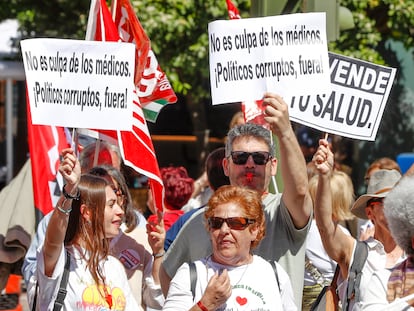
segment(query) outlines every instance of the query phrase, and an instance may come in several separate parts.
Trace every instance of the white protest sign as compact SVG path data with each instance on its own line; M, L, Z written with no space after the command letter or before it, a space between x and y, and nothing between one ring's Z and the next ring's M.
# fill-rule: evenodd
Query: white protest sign
M21 42L22 52L33 124L53 125L66 127L120 130L132 130L132 103L134 86L133 82L135 58L135 46L130 43L90 41L55 39L39 39L27 39Z
M350 138L372 141L375 139L396 73L396 69L387 67L332 53L329 53L329 58L331 77L332 91L328 93L322 93L317 95L311 94L300 96L284 97L289 107L290 120L327 132Z
M328 55L326 32L326 20L325 13L302 13L276 16L230 20L222 20L211 22L208 27L209 37L210 82L213 105L236 102L252 101L261 99L266 91L277 93L283 96L303 94L316 94L329 91L330 87Z

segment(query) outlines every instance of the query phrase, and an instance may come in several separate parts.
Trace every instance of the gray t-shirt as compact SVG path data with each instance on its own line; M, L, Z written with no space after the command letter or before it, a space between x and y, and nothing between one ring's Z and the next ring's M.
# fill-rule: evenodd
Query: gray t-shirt
M258 246L253 252L268 260L275 260L282 266L290 277L297 307L301 311L306 242L306 235L309 230L312 218L310 217L307 225L301 229L296 229L293 223L287 208L281 200L281 194L268 194L264 199L266 223L266 234L264 238ZM212 248L210 238L206 228L204 217L204 207L193 215L185 224L168 250L163 261L163 266L168 275L172 278L180 266L185 262L191 262L206 257L212 253Z

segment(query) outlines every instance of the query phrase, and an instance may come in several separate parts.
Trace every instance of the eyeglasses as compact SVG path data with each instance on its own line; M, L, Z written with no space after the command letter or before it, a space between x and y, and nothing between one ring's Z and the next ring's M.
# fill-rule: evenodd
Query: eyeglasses
M247 161L250 156L252 156L253 160L256 165L264 165L269 161L271 157L269 152L262 151L254 152L234 151L231 152L231 157L234 164L238 165L242 165L246 164Z
M379 198L375 199L372 199L367 202L367 207L371 207L372 209L375 205L379 205L383 204L384 198Z
M215 217L211 217L209 218L208 219L208 224L210 228L215 230L221 228L224 222L226 222L226 223L230 229L237 230L243 230L249 226L251 224L255 223L255 220L246 218L244 217L233 217L227 218Z

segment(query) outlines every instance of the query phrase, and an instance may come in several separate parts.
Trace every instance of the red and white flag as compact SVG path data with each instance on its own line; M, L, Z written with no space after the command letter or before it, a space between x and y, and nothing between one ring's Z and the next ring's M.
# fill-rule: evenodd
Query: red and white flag
M237 8L232 2L231 0L226 0L228 10L228 14L230 19L241 19L241 17Z
M59 157L61 153L62 149L69 147L70 143L66 136L64 128L60 127L40 125L33 125L31 118L29 98L30 97L26 96L27 108L28 139L31 163L34 200L35 207L42 215L38 216L43 216L52 211L60 196L60 190L63 185L63 180L58 172L58 168L60 161Z
M150 42L135 13L131 5L129 0L114 0L112 3L112 13L114 22L118 29L121 40L125 42L132 42L136 44L136 63L135 84L137 88L139 98L144 111L144 115L148 121L155 122L160 110L168 103L175 103L177 99L176 95L171 86L166 74L162 71L154 54L150 46Z
M144 114L137 94L134 91L133 106L133 126L131 131L97 131L106 135L117 139L120 151L125 164L131 167L138 172L146 176L150 179L150 184L156 208L163 210L164 187L162 181L156 156ZM118 41L119 37L118 29L113 21L107 6L105 0L92 0L91 5L86 36L86 40L97 40L100 38L107 41ZM138 56L147 59L147 55L144 55L146 50L145 45L138 42ZM141 32L138 28L135 33Z

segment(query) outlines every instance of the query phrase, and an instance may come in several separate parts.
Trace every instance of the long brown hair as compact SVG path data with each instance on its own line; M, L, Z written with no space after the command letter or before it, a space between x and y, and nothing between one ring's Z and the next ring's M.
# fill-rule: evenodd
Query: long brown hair
M105 278L100 268L99 264L102 260L106 259L109 253L109 242L105 237L104 224L104 216L106 201L106 186L110 185L104 178L88 174L82 174L78 187L80 192L80 200L73 200L71 213L69 219L68 227L65 238L65 245L80 245L85 249L88 256L83 255L84 259L91 274L98 287L99 284L105 284ZM80 208L83 203L90 212L90 220L86 220L81 214Z
M138 224L138 220L136 214L134 210L135 209L133 203L132 198L125 179L123 175L119 170L112 166L103 164L105 165L101 165L93 167L88 173L108 179L108 178L113 179L117 182L119 190L122 192L123 202L122 207L124 211L124 221L127 228L124 232L127 233L131 232Z

